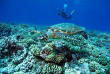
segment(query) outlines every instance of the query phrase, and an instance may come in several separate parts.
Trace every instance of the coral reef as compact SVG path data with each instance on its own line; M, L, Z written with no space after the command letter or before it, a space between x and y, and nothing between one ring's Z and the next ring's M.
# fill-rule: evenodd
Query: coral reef
M11 35L11 28L9 24L1 23L0 24L0 38L4 38L3 37Z
M79 34L74 34L69 36L66 34L73 33L75 32L66 32L70 29L66 30L67 29L63 30L63 28L58 26L58 24L56 30L59 30L59 32L56 32L56 34L60 32L61 33L63 34L55 35L60 37L48 37L48 39L44 40L39 40L39 37L42 37L42 34L46 34L44 33L50 34L46 36L50 36L52 35L52 31L51 33L46 30L50 27L38 26L30 26L27 24L16 24L12 25L4 23L0 23L0 74L110 74L110 34L108 33L104 33L96 31L87 31L88 39L85 39L83 35ZM36 30L40 32L41 30L41 33L33 32L36 31ZM77 29L74 31L79 32L77 31L79 29L78 28L74 28ZM71 40L71 37L75 39ZM61 22L59 25L61 24L62 26ZM62 37L59 36L62 35ZM64 34L65 32L65 36Z

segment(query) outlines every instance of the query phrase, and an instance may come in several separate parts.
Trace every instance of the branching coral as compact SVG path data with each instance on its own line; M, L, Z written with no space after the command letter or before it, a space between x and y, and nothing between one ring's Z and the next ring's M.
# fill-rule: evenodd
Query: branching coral
M92 57L91 60L93 60L105 66L106 64L107 66L108 60L106 55L107 54L98 49L94 49L92 52L93 59Z
M18 50L18 52L13 55L13 60L12 60L15 65L17 65L23 61L26 57L28 52L26 48L23 49L25 50Z
M0 37L7 36L11 35L11 29L10 25L4 23L0 23Z
M10 37L6 37L5 39L4 37L2 44L1 43L2 48L1 53L4 54L8 55L9 53L10 56L13 52L17 52L19 50L23 50L24 48L24 46L18 44L15 39L14 39ZM3 52L6 50L7 50L7 52ZM2 45L3 45L3 46L2 47ZM8 54L7 54L7 53L8 53Z
M101 73L105 73L105 70L103 66L96 62L95 61L91 61L89 65L90 67L91 72Z
M106 55L100 55L99 59L99 63L103 65L107 65L108 61L108 60Z
M33 55L29 54L26 58L27 59L23 60L23 62L17 65L15 68L16 71L22 71L23 73L27 71L32 70L32 66L33 68L36 63L35 59L34 61L35 57L34 59Z
M22 39L20 42L19 40L19 44L21 44L25 46L25 47L29 47L33 44L37 44L36 43L33 39L29 38L26 38Z
M98 38L105 39L110 39L110 35L106 33L102 33L98 35Z
M104 65L104 68L106 72L106 74L110 74L110 63L109 61L105 67Z
M88 62L89 59L86 58L82 58L78 60L78 64L82 64L83 63Z
M51 63L47 63L49 64L44 65L42 72L42 73L47 74L51 74L52 73L57 74L61 74L62 72L62 68L59 66Z
M48 57L44 60L49 61L55 63L60 63L64 58L65 57L64 54L60 53L61 54L53 54L55 53L48 55Z
M29 49L34 56L40 56L40 50L41 52L40 48L36 47L38 46L34 44L30 46Z
M85 45L87 44L86 40L81 36L77 35L73 35L73 37L77 38L79 40L74 40L72 41L72 45L76 46L80 46Z
M92 55L95 57L99 57L102 53L102 51L101 51L97 48L92 51Z

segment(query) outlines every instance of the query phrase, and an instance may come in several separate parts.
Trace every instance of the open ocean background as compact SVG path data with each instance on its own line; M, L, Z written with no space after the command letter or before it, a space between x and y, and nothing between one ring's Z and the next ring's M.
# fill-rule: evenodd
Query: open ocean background
M110 32L110 0L0 0L0 22L9 23L23 23L37 25L51 25L61 23L65 23L67 22L77 24L77 25L85 27L88 30L95 30L106 31ZM75 11L73 15L73 18L69 20L67 20L63 18L62 17L57 15L58 10L56 9L58 8L62 9L64 4L67 4L68 6L66 11L69 15L73 8Z

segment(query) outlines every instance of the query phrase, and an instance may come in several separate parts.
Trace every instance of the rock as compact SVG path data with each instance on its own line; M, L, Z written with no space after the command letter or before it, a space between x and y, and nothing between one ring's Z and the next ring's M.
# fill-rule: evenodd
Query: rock
M64 74L81 74L80 68L76 67L78 68L69 68L64 71Z
M77 65L73 68L74 67L70 67L66 68L66 71L65 69L64 74L90 74L89 65L88 63L82 63L84 64L80 64L78 67Z
M87 63L82 63L84 64L80 64L81 70L82 68L82 73L85 74L90 74L89 64Z
M14 72L14 74L25 74L22 72Z
M64 66L65 68L69 68L69 65L67 61Z

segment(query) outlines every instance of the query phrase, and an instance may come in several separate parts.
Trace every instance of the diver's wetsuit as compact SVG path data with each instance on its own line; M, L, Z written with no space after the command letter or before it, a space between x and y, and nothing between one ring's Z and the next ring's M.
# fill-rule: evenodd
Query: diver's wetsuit
M59 13L58 11L58 15L60 15L64 18L67 19L71 19L72 17L72 15L68 16L65 12L63 8Z

